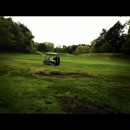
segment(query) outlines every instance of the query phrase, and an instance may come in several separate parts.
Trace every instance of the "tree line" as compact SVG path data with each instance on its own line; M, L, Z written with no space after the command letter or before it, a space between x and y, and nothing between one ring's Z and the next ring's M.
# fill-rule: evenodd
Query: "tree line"
M28 27L23 24L19 22L17 23L13 21L11 17L9 18L4 18L4 16L0 16L0 51L9 52L16 52L27 53L31 53L37 50L40 51L48 52L49 51L63 53L77 54L90 53L122 53L130 55L130 20L126 21L126 23L122 24L118 21L109 29L107 30L103 28L99 36L93 40L90 44L83 44L67 46L66 45L54 47L54 44L50 42L45 42L41 43L35 42L33 41L34 37L32 33L28 28ZM127 31L125 34L125 30L127 27Z
M121 53L125 54L130 55L130 20L129 20L125 22L127 23L121 24L120 20L119 22L118 20L111 28L107 30L103 28L102 31L98 37L91 41L90 45L88 44L84 44L74 45L68 46L64 45L61 47L62 46L58 46L56 47L51 49L51 51L63 53L77 54L92 53ZM47 47L47 43L43 42L45 43L34 43L35 45L35 49L39 50L40 51L48 51ZM53 43L49 43L52 44L53 47ZM127 32L124 31L127 30Z

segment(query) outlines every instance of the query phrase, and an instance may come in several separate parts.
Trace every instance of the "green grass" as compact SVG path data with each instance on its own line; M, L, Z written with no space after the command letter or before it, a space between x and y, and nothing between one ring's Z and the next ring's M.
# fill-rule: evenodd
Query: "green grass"
M88 114L93 113L106 114L113 113L118 114L122 113L129 114L130 112L130 63L130 59L120 54L111 54L113 55L103 53L99 54L94 53L78 55L74 55L62 53L60 54L61 58L61 62L60 66L43 65L43 61L44 57L40 55L36 54L17 54L1 53L0 56L1 63L0 64L0 112L1 114L5 113L9 114L14 113L27 114L31 113L42 114L65 114L86 113ZM40 76L34 73L40 72L39 71L47 73L55 71L61 72L65 76ZM65 75L68 73L72 73L89 74L86 77L70 75Z

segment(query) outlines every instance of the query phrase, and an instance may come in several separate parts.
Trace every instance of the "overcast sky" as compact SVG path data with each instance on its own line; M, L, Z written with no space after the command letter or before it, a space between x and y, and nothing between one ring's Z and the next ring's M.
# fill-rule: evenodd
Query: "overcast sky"
M111 27L118 21L120 21L123 25L129 18L130 20L130 17L121 17L115 16L111 17L99 16L96 17L92 16L50 16L23 16L18 16L14 17L10 16L5 16L5 18L10 17L16 22L19 22L27 26L35 37L33 41L41 43L46 42L50 42L54 43L55 47L58 45L61 45L61 48L64 45L68 46L71 45L86 44L90 44L90 42L99 36L102 31L103 28L108 30Z

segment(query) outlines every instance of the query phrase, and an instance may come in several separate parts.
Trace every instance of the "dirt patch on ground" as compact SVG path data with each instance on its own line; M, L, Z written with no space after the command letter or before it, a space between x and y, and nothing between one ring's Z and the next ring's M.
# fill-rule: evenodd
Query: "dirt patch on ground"
M65 110L66 114L102 114L100 113L106 114L110 114L114 113L110 107L106 106L102 107L95 104L90 103L85 101L86 100L80 100L76 97L74 98L63 98L65 99L57 98L56 100L62 108L64 112Z
M55 77L62 77L60 78L64 77L73 76L71 77L79 78L90 77L95 78L97 77L92 75L81 73L68 73L56 71L46 72L48 71L41 71L34 73L40 76L44 76Z

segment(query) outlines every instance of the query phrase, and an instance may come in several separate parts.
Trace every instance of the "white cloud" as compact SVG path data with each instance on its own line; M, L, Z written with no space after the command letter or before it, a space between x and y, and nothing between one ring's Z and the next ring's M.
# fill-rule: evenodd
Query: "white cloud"
M84 17L78 16L80 17L68 16L69 17L64 16L60 16L58 17L54 16L52 17L48 16L38 17L39 16L31 17L27 16L21 17L8 16L6 17L10 17L16 22L20 21L19 22L26 25L30 30L34 36L35 36L34 41L42 43L47 41L55 44L55 46L60 45L67 45L65 46L76 44L90 44L91 41L98 37L101 32L103 28L107 29L107 30L115 24L118 20L123 24L129 19L130 19L130 17L98 17L92 17L88 16Z

